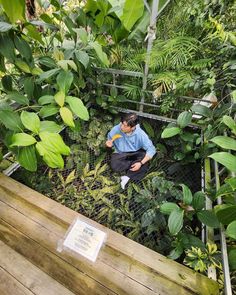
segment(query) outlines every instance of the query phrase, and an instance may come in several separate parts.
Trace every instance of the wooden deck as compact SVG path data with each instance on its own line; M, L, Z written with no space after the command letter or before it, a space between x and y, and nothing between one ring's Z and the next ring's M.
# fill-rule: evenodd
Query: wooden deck
M149 295L176 295L194 294L213 295L219 294L217 283L163 256L100 225L15 181L10 178L0 174L0 295L9 295L33 294L42 295L68 295L72 294L91 295L114 294ZM83 258L64 251L60 253L56 251L58 240L63 238L67 229L74 219L79 216L81 220L86 221L107 233L107 239L105 247L101 249L97 261L93 263Z

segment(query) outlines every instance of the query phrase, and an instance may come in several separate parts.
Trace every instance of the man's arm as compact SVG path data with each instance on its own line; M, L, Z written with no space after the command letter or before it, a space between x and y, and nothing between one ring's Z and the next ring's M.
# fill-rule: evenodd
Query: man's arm
M143 165L151 159L153 157L150 157L150 156L146 154L144 158L139 162L137 162L132 165L130 170L133 171L138 171L141 167Z

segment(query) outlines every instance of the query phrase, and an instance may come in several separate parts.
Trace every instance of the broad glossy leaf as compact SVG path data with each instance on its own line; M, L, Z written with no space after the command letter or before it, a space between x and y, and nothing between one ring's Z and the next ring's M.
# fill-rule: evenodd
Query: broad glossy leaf
M126 0L124 6L122 15L120 18L121 21L124 26L129 32L131 29L137 21L143 14L144 8L144 1L142 0Z
M216 198L224 196L231 195L234 191L230 185L229 183L227 183L223 184L217 191L216 194Z
M38 134L40 126L40 120L37 114L32 112L22 111L21 116L21 120L24 126L29 130L37 134Z
M216 215L219 220L222 224L227 225L231 223L232 221L236 220L236 205L227 205L229 204L222 206L217 208Z
M79 50L75 53L77 60L78 58L78 61L82 63L85 68L86 69L89 63L89 56L85 51Z
M11 38L10 38L8 34L0 34L0 52L1 54L12 62L14 62L14 61L16 57L14 49L14 44ZM1 67L3 67L2 65Z
M88 36L87 31L83 28L75 28L77 29L73 29L78 35L80 40L86 45L88 42Z
M48 151L43 155L43 159L48 166L52 168L63 168L64 166L64 161L61 155L62 154L58 154ZM37 149L37 146L36 147Z
M1 82L4 89L8 91L12 91L12 77L9 75L5 75L4 77L3 75Z
M12 24L19 20L24 20L25 18L25 0L0 0L0 4L2 4L4 10L8 17Z
M197 213L197 215L198 219L204 224L210 227L217 228L219 227L219 222L213 210L203 210Z
M181 185L183 193L183 203L187 205L190 205L192 202L192 193L191 191L186 185L182 184Z
M53 58L52 58L48 56L41 56L43 57L39 57L39 63L49 68L53 68L52 69L56 68L57 65Z
M173 210L170 215L168 219L168 227L171 235L176 235L181 229L183 225L183 219L184 211L182 209L178 208L178 209Z
M40 124L40 132L44 132L45 131L53 133L59 133L62 129L62 127L54 122L55 121L41 121Z
M35 98L34 97L34 92L35 86L33 77L26 77L24 80L24 91L29 99Z
M47 106L43 106L40 111L39 114L42 118L45 118L53 115L57 113L58 113L59 109L59 107L54 105L45 105Z
M29 37L37 41L41 44L44 45L44 41L42 39L42 35L43 34L39 33L38 28L30 23L26 23L25 22L24 27L27 31L27 37Z
M39 133L39 135L41 139L45 148L50 151L61 154L65 155L69 155L70 151L70 149L64 142L60 135L56 133L44 132Z
M155 210L151 209L148 210L142 215L141 222L142 227L146 227L150 225L153 221L156 215L155 212Z
M90 44L95 51L98 57L103 64L104 66L108 66L109 65L109 61L105 52L103 52L102 47L96 40L95 42L91 42Z
M32 58L32 51L28 43L29 42L26 42L23 38L16 35L14 37L14 43L16 48L19 52L21 56L25 58L27 60L31 60Z
M233 221L227 226L226 233L227 236L232 238L236 240L236 220Z
M169 128L165 128L162 133L161 136L161 138L169 138L174 136L180 133L181 131L182 130L178 127L171 127Z
M57 104L61 107L63 107L65 99L65 93L62 91L60 91L56 93L54 97L55 100Z
M0 33L6 32L10 30L10 28L11 30L13 26L10 24L6 22L0 22Z
M30 72L31 74L31 70L29 66L25 61L18 59L15 61L15 65L21 70L25 73L29 74Z
M50 95L45 95L41 97L40 97L38 101L39 104L42 105L50 104L54 102L54 96Z
M192 112L206 117L211 117L212 113L210 109L209 108L205 106L200 104L195 104L197 105L193 105L191 108Z
M18 92L14 92L16 91L9 93L6 97L6 98L14 101L22 105L29 105L29 101L27 97L26 97L22 94Z
M236 156L233 155L229 153L225 152L216 152L218 153L214 153L209 156L211 158L223 165L228 169L233 172L236 172Z
M198 192L196 192L193 196L192 205L194 209L198 211L199 210L203 209L205 206L205 202L206 198L204 193L200 191Z
M67 93L70 88L71 85L73 81L73 76L72 72L69 71L65 72L67 71L62 71L58 74L57 79L57 83L59 87L59 88L62 92Z
M81 100L82 99L76 98L78 97L67 96L66 99L66 101L69 105L73 113L79 117L80 118L87 121L89 118L89 114L87 108L86 108Z
M74 121L73 119L73 115L71 111L66 107L61 107L60 110L60 114L63 121L66 125L71 127L75 127Z
M230 128L232 132L236 135L236 123L233 118L229 117L231 116L224 115L222 119L223 123Z
M234 190L236 190L236 177L232 177L228 179L225 181L225 182L229 184L232 188Z
M24 126L23 126L19 116L16 112L15 114L12 110L0 110L0 120L5 127L13 131L22 131L24 128Z
M229 250L228 256L230 268L232 271L235 270L236 270L236 249L234 248L233 248Z
M192 117L192 113L188 112L189 111L185 111L183 112L178 116L177 120L177 124L178 124L180 128L183 128L187 126L191 123Z
M160 205L160 212L164 214L170 215L172 211L179 208L177 204L175 203L169 202L167 202Z
M12 142L11 147L14 146L28 146L32 145L37 142L36 141L34 137L28 134L24 133L17 133L12 136Z
M17 159L20 165L26 169L32 172L35 172L37 169L37 158L35 152L35 146L33 145L29 146L28 146L20 148L18 152Z
M217 136L213 138L209 141L215 142L214 143L221 147L225 149L228 149L236 151L236 140L227 136Z
M41 82L51 77L56 75L59 71L61 69L57 68L55 69L54 69L44 72L39 76L38 81L39 82Z

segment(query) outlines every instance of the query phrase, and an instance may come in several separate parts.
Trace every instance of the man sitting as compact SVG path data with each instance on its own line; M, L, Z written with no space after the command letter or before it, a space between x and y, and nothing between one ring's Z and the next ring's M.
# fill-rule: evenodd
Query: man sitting
M116 172L123 172L126 174L121 177L121 187L124 189L129 179L136 180L141 180L144 176L148 169L148 161L156 154L156 150L152 142L149 138L147 134L141 129L138 123L138 116L134 113L129 113L123 115L119 124L113 127L111 131L108 134L108 139L106 142L106 146L110 148L114 146L115 150L111 157L111 168Z

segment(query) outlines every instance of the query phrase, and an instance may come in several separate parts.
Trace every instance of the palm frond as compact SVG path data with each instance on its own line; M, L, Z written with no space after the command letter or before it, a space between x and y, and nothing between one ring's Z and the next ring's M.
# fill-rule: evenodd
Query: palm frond
M194 58L200 49L201 43L195 38L187 36L178 36L178 37L164 41L157 40L154 45L151 55L150 68L155 69L161 68L164 69L179 69L187 65L190 60Z

